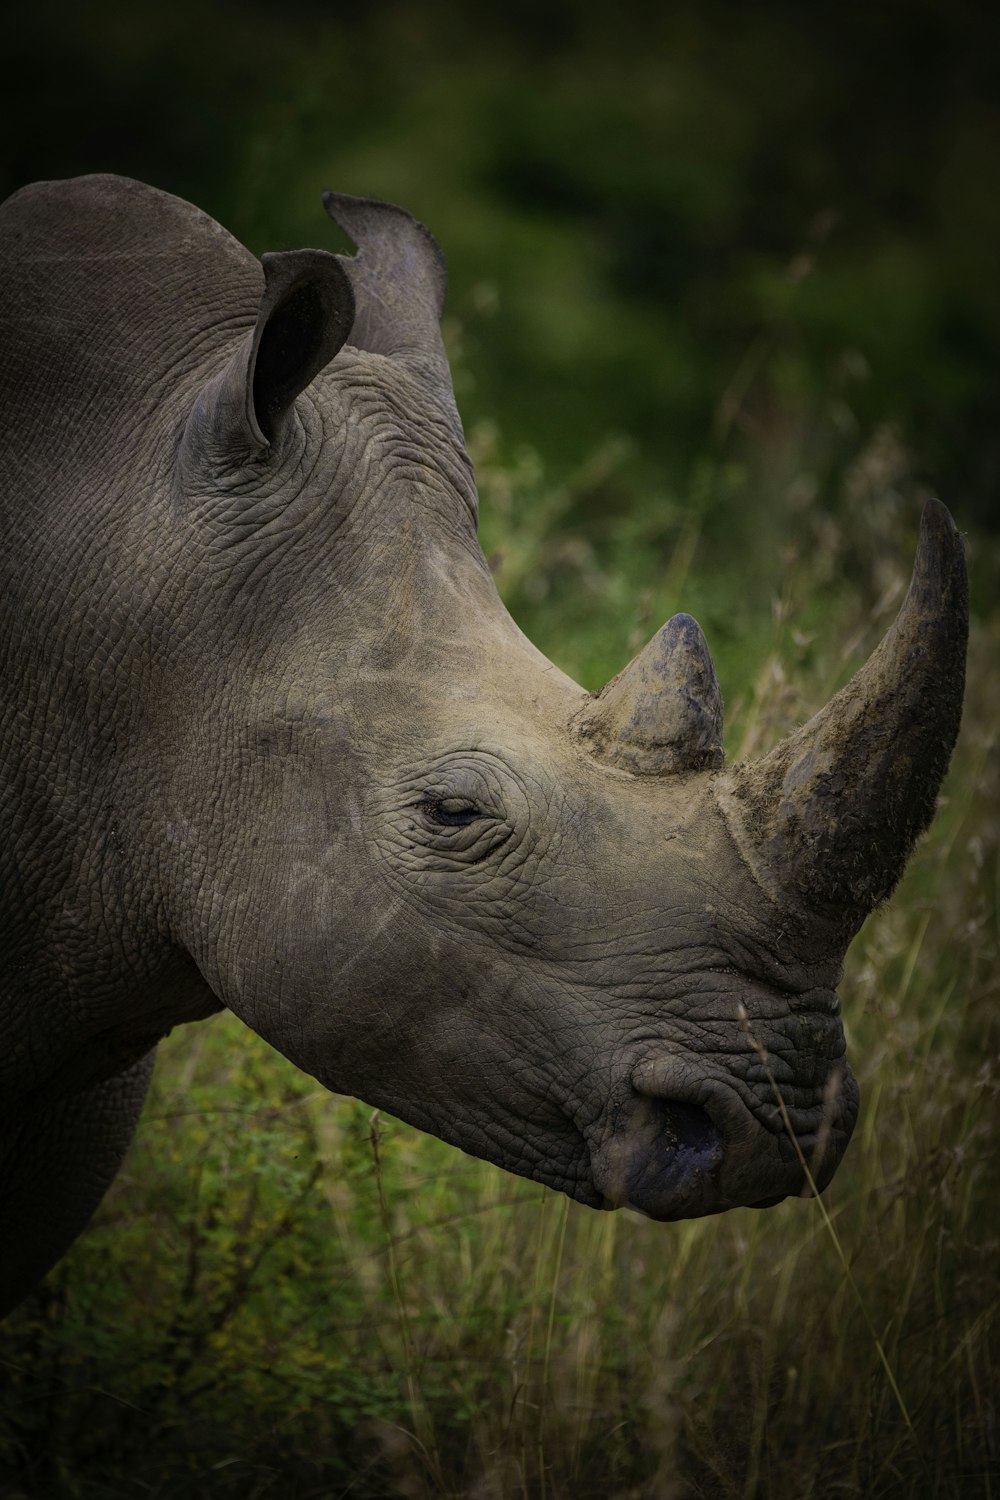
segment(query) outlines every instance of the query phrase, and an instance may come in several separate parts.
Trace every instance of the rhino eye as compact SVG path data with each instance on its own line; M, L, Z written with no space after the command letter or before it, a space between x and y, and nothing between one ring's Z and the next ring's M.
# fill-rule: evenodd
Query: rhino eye
M464 828L486 816L477 804L461 797L435 798L427 797L420 802L421 810L428 821L437 826Z

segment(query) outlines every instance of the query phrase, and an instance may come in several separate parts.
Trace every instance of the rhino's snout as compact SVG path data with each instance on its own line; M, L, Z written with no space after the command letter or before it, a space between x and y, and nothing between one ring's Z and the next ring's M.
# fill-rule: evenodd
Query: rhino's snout
M629 1207L661 1222L704 1216L738 1206L769 1207L792 1195L808 1195L810 1188L803 1162L819 1191L830 1181L847 1145L856 1114L857 1087L848 1069L835 1070L813 1107L782 1111L777 1105L759 1115L723 1080L701 1082L696 1103L680 1078L673 1082L655 1067L645 1077L640 1069L633 1077L629 1095L614 1108L605 1139L592 1158L594 1181L607 1207Z

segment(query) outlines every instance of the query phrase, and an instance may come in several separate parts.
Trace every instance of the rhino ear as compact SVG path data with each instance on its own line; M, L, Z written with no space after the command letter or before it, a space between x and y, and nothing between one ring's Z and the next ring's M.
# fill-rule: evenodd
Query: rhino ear
M263 255L265 287L247 365L246 419L267 444L275 441L296 397L335 356L349 337L355 313L352 285L335 256L321 250L302 250Z
M431 231L402 208L394 204L325 191L323 200L327 213L357 247L357 255L338 257L353 286L357 312L350 343L360 350L383 355L412 372L433 395L460 437L461 423L454 402L449 366L439 327L448 283L444 256Z
M322 196L327 213L359 249L354 257L338 257L354 287L358 310L352 343L360 349L397 358L442 361L447 369L439 328L448 280L443 253L430 231L398 205L326 191Z
M263 255L264 289L254 330L240 345L226 369L203 391L196 410L198 429L214 450L226 455L249 450L265 451L279 443L297 397L341 349L350 334L356 308L351 283L336 257L326 251L309 249Z

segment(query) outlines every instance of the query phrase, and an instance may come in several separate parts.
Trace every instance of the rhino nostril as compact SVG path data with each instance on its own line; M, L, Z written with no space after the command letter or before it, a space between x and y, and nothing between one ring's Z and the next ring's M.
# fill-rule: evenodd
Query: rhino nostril
M656 1106L665 1119L664 1144L672 1144L675 1154L686 1159L693 1166L703 1159L711 1159L712 1164L720 1159L722 1142L720 1132L706 1111L697 1105L667 1100L657 1100Z
M611 1170L608 1197L657 1217L663 1217L672 1207L704 1193L710 1177L722 1162L723 1150L722 1136L707 1112L698 1105L636 1093L629 1110L627 1122L616 1141L617 1169Z

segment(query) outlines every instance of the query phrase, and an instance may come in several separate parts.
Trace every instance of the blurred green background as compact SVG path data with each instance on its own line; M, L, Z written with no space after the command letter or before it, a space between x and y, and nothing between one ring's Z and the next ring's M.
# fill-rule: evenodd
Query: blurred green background
M0 143L0 188L97 169L131 174L197 202L254 250L339 244L318 203L324 187L400 201L435 230L452 275L445 332L483 500L482 540L511 611L536 642L588 687L599 687L674 609L691 609L705 626L727 698L729 754L755 753L817 706L878 638L900 600L923 495L940 493L968 535L975 616L966 725L935 832L888 911L873 918L852 952L845 982L846 1022L866 1101L855 1145L827 1197L844 1260L808 1205L669 1228L587 1213L389 1122L373 1141L363 1106L331 1101L228 1020L170 1038L135 1152L87 1237L0 1335L0 1497L435 1495L495 1497L956 1497L996 1497L998 1000L997 584L1000 463L1000 7L957 3L527 4L478 9L452 3L98 4L22 6L4 20L6 130Z
M1000 15L994 6L939 0L851 5L709 1L611 6L560 1L475 8L441 0L395 3L114 3L20 5L4 21L6 130L0 149L0 187L96 169L131 174L198 202L256 251L326 241L318 195L323 186L398 200L431 225L450 257L453 312L463 327L461 402L468 421L495 419L507 440L531 444L561 473L575 465L588 435L618 434L634 442L633 481L709 500L697 477L708 455L757 462L777 448L794 471L798 451L831 416L848 447L879 422L893 422L916 469L967 518L992 521L1000 469L998 342L1000 338Z

